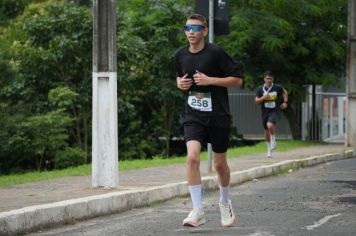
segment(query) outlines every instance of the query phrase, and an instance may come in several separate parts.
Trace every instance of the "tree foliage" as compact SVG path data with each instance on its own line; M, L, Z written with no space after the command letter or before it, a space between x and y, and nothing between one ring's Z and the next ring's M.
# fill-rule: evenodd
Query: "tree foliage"
M231 21L231 34L221 39L222 43L228 47L234 54L242 56L248 81L254 87L261 82L261 73L267 68L276 72L279 80L285 82L290 81L299 84L308 84L312 83L323 84L331 84L330 76L323 75L333 74L334 79L342 73L345 65L346 13L347 2L343 0L336 1L328 0L317 1L311 0L294 1L289 0L260 1L240 1L234 6Z
M23 11L27 5L33 2L41 2L41 0L2 0L0 3L0 26L8 24L8 22L14 19L19 15L22 14Z
M69 146L78 146L87 151L89 150L90 122L91 90L91 52L92 22L89 9L64 1L49 1L44 3L30 4L19 17L4 30L0 40L5 46L1 48L4 69L10 75L6 78L2 77L3 88L0 94L1 101L4 105L4 111L7 116L7 125L12 124L3 133L2 139L4 139L5 152L0 157L5 159L9 155L23 161L17 164L23 168L40 168L44 160L51 161L57 153ZM3 171L11 171L11 168L3 168ZM51 136L46 139L41 134ZM23 153L18 151L26 149ZM38 160L36 162L30 161L34 159ZM12 142L14 137L17 142ZM23 141L23 145L18 145Z
M119 142L123 143L128 142L133 143L132 130L126 128L136 129L136 133L141 135L133 138L138 141L135 145L144 147L143 149L139 148L137 150L143 150L145 153L130 154L139 158L143 158L148 155L159 152L158 139L162 138L166 140L165 147L165 154L169 156L169 143L170 137L179 134L178 115L183 103L180 92L175 87L175 73L172 59L175 51L184 41L182 30L182 23L185 18L184 9L180 3L174 0L158 1L135 0L125 3L126 11L120 11L118 42L118 53L119 69L118 73L119 81L119 110L125 108L131 108L133 117L129 117L123 122L120 112L119 132L121 132ZM125 106L120 105L126 97L128 102ZM121 156L126 154L121 151ZM127 126L128 122L132 126ZM130 150L132 153L136 150Z

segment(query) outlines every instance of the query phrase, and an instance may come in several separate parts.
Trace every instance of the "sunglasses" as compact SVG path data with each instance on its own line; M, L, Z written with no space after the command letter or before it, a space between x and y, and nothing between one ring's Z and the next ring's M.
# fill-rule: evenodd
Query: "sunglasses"
M196 25L189 24L185 25L185 31L190 32L192 29L193 31L194 32L198 32L202 31L205 27L201 25Z

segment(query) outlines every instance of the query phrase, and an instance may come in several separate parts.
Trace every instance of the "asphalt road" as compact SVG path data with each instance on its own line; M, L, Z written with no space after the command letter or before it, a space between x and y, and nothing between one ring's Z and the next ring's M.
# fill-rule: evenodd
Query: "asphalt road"
M234 227L222 228L219 223L218 192L205 192L203 196L206 216L207 221L205 225L195 228L181 226L182 221L190 210L190 198L180 198L139 209L132 210L124 213L103 217L81 222L70 222L65 226L31 234L32 236L57 235L80 235L91 236L128 235L133 236L146 235L236 235L253 236L318 235L322 236L349 235L356 235L356 158L352 159L328 163L314 167L289 172L278 176L256 180L231 188L231 194L232 202L239 215L238 222Z

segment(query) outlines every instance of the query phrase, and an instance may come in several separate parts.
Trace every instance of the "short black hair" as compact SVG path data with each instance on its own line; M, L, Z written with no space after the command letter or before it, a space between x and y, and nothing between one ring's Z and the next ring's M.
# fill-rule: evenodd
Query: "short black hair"
M268 70L263 73L263 78L265 78L267 76L274 77L272 71Z
M189 20L198 20L202 22L205 28L206 26L207 28L207 21L205 17L203 15L199 14L194 14L190 16L186 19Z

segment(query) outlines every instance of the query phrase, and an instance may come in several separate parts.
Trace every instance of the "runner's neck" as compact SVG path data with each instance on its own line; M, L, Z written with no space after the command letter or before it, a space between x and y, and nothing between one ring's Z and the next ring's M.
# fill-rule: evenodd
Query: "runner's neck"
M273 82L269 88L266 83L263 85L263 91L266 93L268 93L271 89L273 86Z

